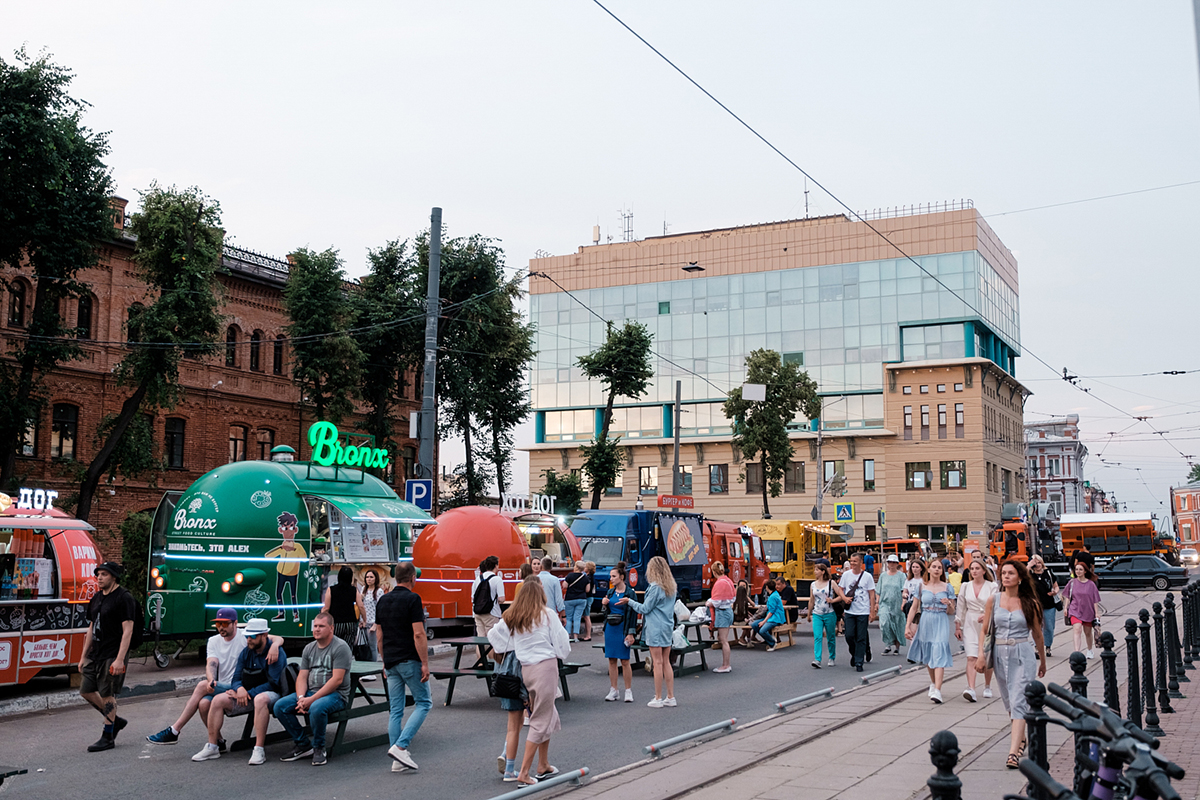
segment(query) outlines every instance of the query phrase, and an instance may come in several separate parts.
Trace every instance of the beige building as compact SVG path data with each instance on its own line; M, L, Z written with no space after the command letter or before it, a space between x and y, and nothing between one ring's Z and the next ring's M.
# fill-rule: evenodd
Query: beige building
M544 470L577 471L583 462L578 446L594 439L604 401L601 385L583 378L574 361L602 343L607 321L638 320L654 334L654 386L642 399L618 398L612 428L625 447L626 467L619 487L608 492L601 507L651 507L672 488L672 437L679 426L681 479L697 510L717 519L740 520L762 516L761 468L734 452L731 427L719 408L727 391L743 382L744 358L763 346L802 366L817 382L825 406L819 434L804 420L797 420L791 437L796 451L781 496L769 501L773 518L810 518L822 480L844 473L846 495L823 498L823 518L835 520L835 503L853 503L855 538L878 538L881 510L888 536L963 537L998 521L1002 502L1024 500L1023 401L1029 392L1011 375L1020 340L1016 261L973 207L873 220L872 224L914 257L905 259L863 224L839 216L676 235L580 248L576 254L531 260L531 302L539 352L531 377L537 436L530 449L530 490L538 491ZM677 380L681 384L682 412L677 421L673 403Z

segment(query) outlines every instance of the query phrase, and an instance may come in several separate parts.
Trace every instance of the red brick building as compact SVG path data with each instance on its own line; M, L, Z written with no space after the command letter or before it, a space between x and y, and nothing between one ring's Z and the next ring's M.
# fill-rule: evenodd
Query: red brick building
M1195 545L1200 539L1200 482L1194 482L1181 486L1171 488L1170 493L1173 528L1177 540L1184 545Z
M266 459L272 447L287 444L306 457L307 445L300 437L314 420L308 408L301 415L299 388L292 382L282 292L288 273L288 262L226 245L223 261L229 274L222 276L227 346L221 354L203 359L184 359L179 372L186 395L175 409L157 412L153 420L155 447L166 465L152 488L146 481L118 480L99 487L90 517L105 557L120 557L119 524L130 511L153 510L166 489L184 489L205 472L233 460ZM79 491L73 472L90 462L99 447L95 434L104 416L117 413L130 390L117 386L112 372L125 353L125 323L131 306L146 302L147 286L139 280L132 259L134 239L125 231L125 201L114 198L115 237L100 246L100 263L78 275L91 289L90 297L66 302L65 325L88 328L82 359L60 365L46 380L47 403L41 419L30 428L17 459L16 478L19 485L55 489L67 500ZM34 291L29 276L7 269L11 290L3 292L0 352L9 353L32 315ZM415 461L417 442L404 438L400 442L387 480L401 488ZM420 408L411 379L403 407L397 410L396 430L406 432L409 412ZM355 421L347 419L342 428L356 429Z

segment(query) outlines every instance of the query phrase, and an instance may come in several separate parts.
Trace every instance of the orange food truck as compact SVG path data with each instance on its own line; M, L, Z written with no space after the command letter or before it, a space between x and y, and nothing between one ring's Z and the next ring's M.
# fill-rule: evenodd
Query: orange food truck
M711 591L713 581L711 570L713 564L719 562L723 564L730 579L736 584L741 580L747 580L751 596L756 596L761 593L769 574L762 541L749 527L736 523L705 519L700 525L708 560L702 571L703 589L706 595Z
M0 494L0 685L22 684L39 674L68 674L80 659L88 625L86 617L89 602L98 590L94 569L101 560L96 545L90 534L94 527L52 506L58 492L21 488L16 503L9 495Z

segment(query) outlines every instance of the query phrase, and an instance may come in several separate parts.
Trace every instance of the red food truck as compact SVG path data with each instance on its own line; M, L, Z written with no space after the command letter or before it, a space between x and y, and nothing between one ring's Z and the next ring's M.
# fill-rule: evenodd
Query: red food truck
M706 519L700 524L709 562L703 567L703 586L706 596L711 590L713 580L710 569L715 562L723 563L727 574L736 585L742 579L747 580L751 596L757 596L761 593L769 574L761 539L749 527L736 523Z
M0 494L0 685L22 684L39 674L67 674L79 661L88 626L86 615L89 602L98 589L94 571L101 558L90 533L95 528L52 506L57 492L22 488L15 503L8 495Z

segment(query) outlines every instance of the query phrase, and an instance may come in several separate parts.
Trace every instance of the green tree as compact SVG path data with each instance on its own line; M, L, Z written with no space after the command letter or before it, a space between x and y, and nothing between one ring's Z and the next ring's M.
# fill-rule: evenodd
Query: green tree
M98 243L113 235L112 213L107 201L113 189L112 178L102 160L109 152L106 136L89 131L81 122L85 103L67 94L73 73L41 56L35 59L18 50L13 65L0 59L0 264L32 279L32 309L25 321L28 334L0 359L0 483L8 486L14 479L16 455L28 426L39 418L44 404L43 377L59 364L80 357L76 330L64 327L59 305L86 293L86 287L76 279L78 272L98 263ZM13 280L0 281L11 292Z
M292 351L293 379L302 391L302 405L311 405L318 420L337 423L354 411L354 401L359 395L363 356L358 344L349 332L353 321L353 309L341 261L336 251L328 249L320 254L302 247L292 255L289 276L284 289L284 307L291 321L286 327Z
M155 184L141 198L141 211L132 217L132 231L137 237L133 258L139 277L147 286L145 304L127 320L128 352L114 370L118 386L134 388L115 417L101 426L107 437L87 469L80 487L76 516L86 520L89 516L96 488L104 472L120 467L131 473L146 468L135 439L132 446L125 440L132 426L136 438L141 427L138 414L176 407L184 392L179 382L179 362L185 353L196 358L216 353L223 320L219 312L223 296L218 278L221 262L223 236L219 204L194 187L186 190L164 189Z
M763 471L763 514L769 516L768 494L777 498L782 490L782 483L793 449L788 434L788 426L799 412L809 419L817 419L821 412L821 400L817 393L817 384L794 363L782 361L779 353L773 350L757 349L746 358L746 383L766 385L766 401L748 401L743 399L741 386L731 390L723 406L725 416L733 422L734 431L733 442L749 460L760 457Z
M576 514L580 509L585 494L580 476L576 474L559 474L553 469L547 469L542 472L544 478L543 495L555 497L555 514L568 516Z
M125 572L121 583L132 593L140 608L145 608L150 537L152 519L150 514L139 512L129 512L119 526L122 539L121 559ZM134 624L141 624L141 620L136 620Z
M621 396L636 400L647 392L653 372L650 361L652 336L644 325L627 320L621 328L615 328L610 322L605 342L594 352L578 358L578 365L587 378L600 380L607 394L606 405L603 415L600 434L591 444L580 448L584 455L583 469L592 484L591 509L598 509L603 491L614 486L620 471L620 452L617 446L618 439L610 440L608 436L615 397Z
M1200 463L1191 465L1186 481L1189 483L1200 482Z
M520 293L518 282L514 280L508 282L489 305L491 311L488 328L491 355L490 368L483 373L477 390L478 416L488 440L486 455L494 475L499 493L505 493L511 479L511 464L513 448L513 430L531 414L531 405L525 383L528 366L534 355L532 325L525 322L513 301Z

